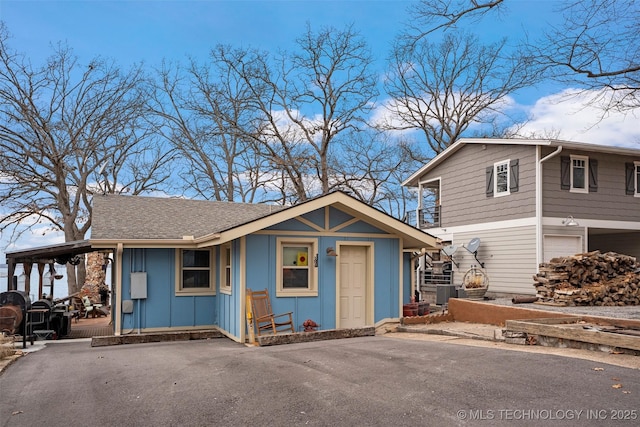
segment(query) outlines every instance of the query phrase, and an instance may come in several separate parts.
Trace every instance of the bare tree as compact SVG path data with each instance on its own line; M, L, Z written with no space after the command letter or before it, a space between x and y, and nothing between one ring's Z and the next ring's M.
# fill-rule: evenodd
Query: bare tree
M128 192L135 194L157 189L169 178L169 172L162 172L171 156L159 149L142 125L144 98L141 88L145 80L140 67L123 74L116 66L98 58L83 67L65 45L57 46L44 66L34 67L22 56L10 50L8 44L8 30L0 27L0 163L0 232L11 232L13 240L26 229L42 222L50 224L53 229L63 231L65 241L83 240L91 225L91 200L94 194ZM67 266L69 293L77 292L85 280L84 262L77 267Z
M589 100L590 105L599 105L605 111L612 109L622 111L634 109L640 106L640 3L634 0L582 0L578 1L565 2L562 7L563 21L562 25L549 28L543 39L528 44L528 54L542 67L548 72L551 78L576 87L585 89L595 94Z
M427 157L418 143L392 137L388 132L377 132L372 129L367 131L354 134L347 144L342 145L338 155L331 159L333 181L339 189L349 192L357 199L397 217L403 217L406 213L407 202L416 195L400 185L403 180L425 163Z
M192 59L186 68L166 64L159 70L155 93L149 104L152 112L160 118L159 132L174 146L186 162L182 174L185 190L201 198L225 201L253 202L257 194L265 185L265 161L253 148L252 140L244 135L252 129L255 111L250 107L248 99L251 94L244 81L228 69L225 63L217 62L201 65Z
M537 77L524 62L517 58L510 58L504 53L505 41L489 45L481 45L477 37L468 34L446 33L441 43L431 43L426 39L420 40L411 49L404 45L397 46L390 62L391 71L384 85L391 99L388 105L391 115L386 123L380 124L386 129L418 129L422 131L429 148L437 155L457 139L474 124L496 127L496 121L503 117L503 110L508 97L519 89L531 85Z
M519 54L528 59L531 66L546 72L546 77L577 88L582 88L590 94L589 105L599 105L605 113L608 109L626 111L637 108L640 104L640 3L634 0L566 0L558 3L557 13L562 14L562 23L556 26L548 26L542 38L528 40L522 35L523 46ZM452 30L470 26L487 15L495 16L515 2L500 0L422 0L412 8L412 20L405 35L410 43L416 43L434 32Z
M306 32L297 42L299 49L293 53L283 52L273 59L264 53L253 51L230 50L219 46L213 53L215 61L226 64L226 68L245 80L246 86L251 89L252 106L261 118L245 131L268 161L271 167L281 179L279 189L282 202L291 203L305 200L312 195L325 193L333 189L329 161L334 144L351 131L366 126L366 114L370 111L372 99L377 95L375 74L371 70L371 56L366 44L351 27L341 30L327 28L315 33L308 27Z
M458 23L464 20L464 26L474 23L490 12L494 12L502 7L504 0L423 0L409 7L409 11L411 19L407 25L408 28L403 37L408 45L412 47L425 38L435 32L442 30L455 29L459 29Z

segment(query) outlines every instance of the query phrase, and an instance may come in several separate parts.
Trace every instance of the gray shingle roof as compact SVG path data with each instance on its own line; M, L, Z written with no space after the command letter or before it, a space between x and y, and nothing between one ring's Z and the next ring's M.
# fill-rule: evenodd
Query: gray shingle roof
M192 236L196 238L223 231L282 210L284 206L183 199L179 198L162 198L135 196L109 195L95 195L93 201L93 213L91 235L91 239L180 239L184 236Z

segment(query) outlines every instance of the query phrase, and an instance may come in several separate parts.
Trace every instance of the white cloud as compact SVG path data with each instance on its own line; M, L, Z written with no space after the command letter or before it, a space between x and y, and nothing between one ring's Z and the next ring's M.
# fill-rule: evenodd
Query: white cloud
M601 99L602 94L591 91L580 91L573 89L567 89L558 93L540 98L533 106L529 107L529 114L530 120L519 130L518 134L524 137L534 135L543 137L553 134L554 138L579 142L635 148L640 148L640 129L637 114L632 111L624 113L613 111L604 112L598 105L594 105L593 99Z

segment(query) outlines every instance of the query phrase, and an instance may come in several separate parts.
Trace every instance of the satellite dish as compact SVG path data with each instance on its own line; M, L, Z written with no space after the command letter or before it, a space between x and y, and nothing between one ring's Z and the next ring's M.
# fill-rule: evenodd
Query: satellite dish
M472 253L476 253L480 245L480 239L476 237L471 239L466 247L468 251Z
M457 251L458 247L457 245L449 245L442 248L442 252L447 256L450 257Z

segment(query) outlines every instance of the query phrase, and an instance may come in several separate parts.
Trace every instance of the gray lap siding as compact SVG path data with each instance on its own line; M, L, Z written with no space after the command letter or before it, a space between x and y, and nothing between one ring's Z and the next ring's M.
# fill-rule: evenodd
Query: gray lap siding
M421 178L421 182L441 177L441 186L442 226L445 227L524 218L535 216L535 147L531 146L479 144L469 144L464 146L451 157ZM519 159L519 190L503 197L486 197L485 169L498 161Z
M544 163L543 170L543 217L564 217L568 215L588 219L597 219L613 221L640 221L640 198L625 194L625 163L640 160L619 155L611 154L563 151L560 155L555 157ZM589 192L588 194L576 193L561 189L560 180L561 156L570 156L571 154L587 156L598 161L598 187L596 192Z

